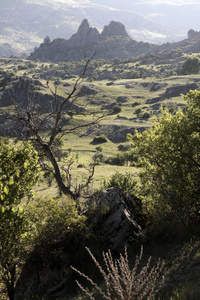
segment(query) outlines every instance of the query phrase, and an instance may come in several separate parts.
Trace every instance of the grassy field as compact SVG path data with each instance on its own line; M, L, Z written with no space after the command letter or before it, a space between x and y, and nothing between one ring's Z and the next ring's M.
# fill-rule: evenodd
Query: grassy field
M152 77L132 79L119 79L112 82L107 79L88 82L87 79L81 84L90 87L90 85L97 91L94 95L89 93L81 96L78 100L77 104L85 108L89 111L101 111L102 108L107 111L107 116L100 123L99 127L87 132L87 129L82 130L75 135L69 135L65 136L63 149L72 148L74 156L78 155L78 158L72 166L72 173L74 178L81 180L87 172L84 168L77 168L78 165L89 165L96 151L96 145L91 144L92 140L96 134L104 134L111 137L108 142L101 145L105 158L111 156L117 153L119 144L125 142L127 131L133 132L136 129L148 128L152 123L152 115L160 116L160 105L170 107L177 107L185 104L181 96L166 97L153 103L149 103L149 100L159 97L165 94L167 90L176 86L185 86L192 83L198 84L198 75L177 76L171 76L158 78ZM43 85L40 89L39 93L50 93L43 75L48 71L48 74L52 74L52 83L50 83L51 88L54 89L53 80L59 79L58 94L64 97L71 91L76 80L75 76L67 79L56 77L54 74L58 75L66 69L69 64L56 64L36 62L32 62L22 59L0 59L0 64L1 80L11 75L15 77L26 76L33 78L38 78ZM126 166L115 166L102 163L96 167L93 185L93 189L101 187L104 179L107 180L110 176L116 172L138 174L134 167ZM142 60L137 63L126 62L120 61L117 67L125 72L130 69L134 69L138 64L147 69L153 69L160 70L163 64L145 64ZM88 117L77 115L73 119L74 124L78 124L89 121ZM113 63L106 62L96 69L102 72L106 69L112 70ZM115 139L116 134L126 129L125 133L121 134L121 140ZM113 112L113 106L120 106L120 111L116 113ZM78 64L70 63L70 67L76 71ZM12 111L12 107L0 107L5 111ZM143 113L149 113L148 118L143 118ZM169 61L167 66L173 66L173 60ZM0 89L0 98L5 90ZM119 96L123 97L125 100L120 102ZM55 188L48 188L49 194ZM151 88L157 84L157 89ZM186 59L185 54L181 59ZM136 113L139 108L140 114ZM45 191L44 185L41 190Z

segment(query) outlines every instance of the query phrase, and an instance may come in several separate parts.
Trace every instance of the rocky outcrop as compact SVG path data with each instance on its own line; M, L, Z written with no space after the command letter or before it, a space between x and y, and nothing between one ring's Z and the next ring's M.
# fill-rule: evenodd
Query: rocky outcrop
M198 85L194 83L190 83L192 84L180 85L178 85L167 88L165 92L159 96L154 98L149 99L145 102L148 104L153 104L157 102L159 102L166 99L170 99L171 98L180 96L182 94L187 94L190 90L194 90L198 88Z
M76 237L72 238L69 233L66 237L59 238L60 242L56 244L53 240L51 244L46 243L36 246L23 268L21 276L17 283L14 300L44 298L50 300L59 299L63 296L70 296L70 289L74 291L76 289L75 276L70 267L72 265L79 269L88 271L90 262L85 246L89 247L95 255L102 256L102 252L110 248L114 254L124 251L125 246L136 245L145 242L146 238L143 232L145 221L145 217L142 212L142 204L140 200L132 194L125 193L117 188L109 188L98 195L94 195L88 203L88 219L91 235L89 239L85 236L81 236L81 240ZM92 214L93 207L96 209L96 213Z
M56 62L61 61L78 61L82 60L86 57L92 57L95 53L95 59L100 58L107 59L111 59L117 57L123 59L140 55L142 53L147 53L157 46L153 46L148 43L139 42L138 43L130 38L123 24L115 21L111 21L109 25L105 26L101 34L100 34L96 28L92 28L89 24L87 19L84 19L78 29L77 33L73 34L71 38L68 40L58 38L52 41L51 41L49 37L45 38L44 42L30 54L29 59L38 59L41 61L52 61Z
M142 204L140 200L135 196L121 191L117 188L109 188L101 193L97 201L96 201L100 211L106 211L100 221L97 218L97 223L98 227L97 234L103 237L106 241L110 249L121 252L125 246L127 247L131 244L141 242L145 240L145 236L143 235L142 228L144 224L144 217L142 214Z
M114 21L111 21L109 25L105 26L104 27L103 32L102 30L102 35L106 35L110 36L114 35L118 36L129 37L128 33L126 31L125 27L122 23Z
M191 28L188 32L188 38L189 40L200 39L200 31L195 31L192 29Z
M100 34L99 33L97 29L95 28L90 27L87 19L84 19L78 29L77 33L74 34L68 41L67 45L72 48L73 47L82 47L89 44L97 42Z

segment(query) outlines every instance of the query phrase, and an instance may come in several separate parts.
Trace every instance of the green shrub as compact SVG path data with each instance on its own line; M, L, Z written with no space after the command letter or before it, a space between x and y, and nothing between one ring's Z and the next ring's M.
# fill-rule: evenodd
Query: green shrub
M190 57L182 64L181 73L182 75L197 74L199 73L200 69L200 59L197 57Z
M99 135L101 136L96 136L94 137L92 142L93 144L97 144L106 143L108 141L106 136L103 134Z
M142 112L141 108L139 108L135 110L135 115L136 113L138 117L141 112Z
M132 103L132 107L134 107L140 105L140 102L135 101L137 102Z
M161 223L167 228L173 228L173 233L175 228L181 227L185 229L187 226L192 227L191 224L199 224L200 198L200 178L199 173L200 167L200 157L199 153L200 145L199 125L200 115L200 92L196 90L190 92L183 97L187 105L184 110L180 109L173 115L169 112L167 108L161 110L162 114L159 120L155 118L152 126L148 129L141 133L136 132L134 136L131 138L133 150L138 158L138 161L143 168L139 175L141 180L140 196L146 203L149 210L157 221L160 222L158 229Z
M104 188L116 187L123 191L129 192L130 193L135 191L135 188L137 183L133 178L133 177L130 173L123 175L122 173L116 172L111 178L109 181L105 182L104 183Z
M105 155L100 151L98 151L94 154L93 159L96 164L99 164L100 162L104 162L105 159Z
M113 114L117 114L121 112L122 110L122 109L119 105L115 105L117 106L114 106L113 110Z
M58 199L45 198L41 199L37 198L39 199L35 199L34 203L30 203L27 207L27 212L30 216L30 219L34 222L37 233L37 243L43 243L48 244L61 242L64 238L72 236L79 233L85 229L86 216L80 216L77 208L77 204L71 199L62 200Z
M144 112L142 116L142 118L147 119L151 117L151 114L148 112Z
M125 144L120 144L118 147L118 149L122 152L130 150L131 146L130 143L123 143Z

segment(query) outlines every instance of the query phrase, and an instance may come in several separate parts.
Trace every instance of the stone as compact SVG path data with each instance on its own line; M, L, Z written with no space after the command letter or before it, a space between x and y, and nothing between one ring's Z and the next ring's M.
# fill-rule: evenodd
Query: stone
M68 47L79 47L87 45L92 43L96 43L98 39L99 35L98 29L90 27L87 19L84 19L78 29L77 33L73 34L71 38L68 41Z
M200 32L199 31L195 31L192 29L191 28L188 32L188 38L189 40L200 39Z
M142 202L135 195L124 192L114 186L113 188L109 188L100 193L99 197L96 201L100 211L105 210L107 211L103 216L101 220L97 219L99 231L96 233L104 238L103 239L107 242L109 248L115 251L119 252L123 251L125 246L128 248L131 244L140 242L146 240L142 230L144 221L142 213Z
M128 33L126 31L125 26L121 23L116 21L112 21L108 24L110 25L104 26L103 32L102 30L102 35L114 35L118 36L129 37Z

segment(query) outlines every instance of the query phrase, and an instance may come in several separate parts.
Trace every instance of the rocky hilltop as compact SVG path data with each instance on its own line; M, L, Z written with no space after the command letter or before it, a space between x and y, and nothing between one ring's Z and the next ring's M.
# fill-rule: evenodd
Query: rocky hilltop
M200 31L196 31L192 29L191 28L188 32L188 40L200 39Z
M61 61L78 61L84 59L85 55L89 57L95 53L95 58L99 58L110 59L116 57L124 59L132 56L136 56L141 53L148 53L153 46L149 43L139 42L134 41L128 34L124 25L120 22L112 21L108 25L104 26L103 30L100 34L97 29L90 26L87 19L84 19L78 29L77 33L73 34L69 40L57 38L51 41L49 37L45 38L43 43L30 54L29 59L38 59L41 61L52 61L56 62Z
M120 22L112 21L104 27L101 33L95 28L90 26L87 19L84 19L79 27L77 32L71 36L68 40L59 38L52 40L48 37L45 38L43 43L30 54L29 59L35 60L38 59L43 62L50 61L56 62L63 61L80 61L87 57L89 58L95 54L95 59L103 58L104 59L111 59L116 58L125 59L129 58L161 51L171 51L179 48L186 53L198 51L200 44L200 32L193 31L192 29L188 31L188 39L174 43L167 43L159 45L147 43L148 42L138 42L132 39L128 34L124 25Z

